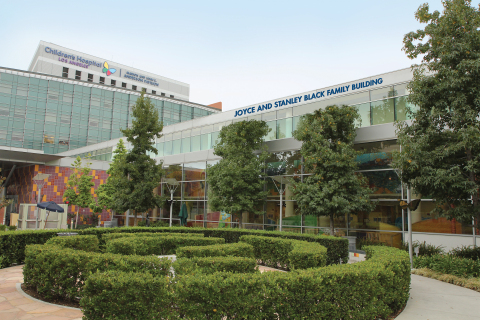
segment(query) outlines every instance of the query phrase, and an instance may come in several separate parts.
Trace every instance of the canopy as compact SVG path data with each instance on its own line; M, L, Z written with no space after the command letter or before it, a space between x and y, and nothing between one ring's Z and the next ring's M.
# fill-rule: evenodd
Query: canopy
M38 207L45 210L53 212L64 212L64 209L58 205L54 202L52 201L48 201L50 202L46 202L38 203L37 206Z
M184 202L181 208L179 215L180 220L180 224L183 226L186 226L187 222L188 214L187 206L186 206L185 202Z

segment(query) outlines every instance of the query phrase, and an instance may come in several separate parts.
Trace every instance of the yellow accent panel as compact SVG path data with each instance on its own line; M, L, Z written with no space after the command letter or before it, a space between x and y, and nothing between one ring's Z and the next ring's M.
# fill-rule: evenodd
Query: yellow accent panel
M54 192L57 192L57 186L54 186Z
M66 177L64 177L64 183L67 184L68 180L68 178Z
M100 182L100 184L103 184L103 179L101 179Z
M92 170L92 176L95 176L96 172L96 170Z
M91 194L94 194L94 188L92 186L91 190Z
M51 182L48 182L49 187L51 184Z
M42 202L45 202L46 200L46 195L43 195L43 199Z
M60 196L60 192L55 193L58 195L56 196Z
M35 166L34 170L37 171L39 170L39 165L35 165Z
M98 179L98 176L95 176L95 179Z
M33 191L37 191L37 186L35 183L33 186Z
M59 173L59 168L57 165L55 168L55 173Z
M58 176L61 177L62 177L63 173L58 173Z

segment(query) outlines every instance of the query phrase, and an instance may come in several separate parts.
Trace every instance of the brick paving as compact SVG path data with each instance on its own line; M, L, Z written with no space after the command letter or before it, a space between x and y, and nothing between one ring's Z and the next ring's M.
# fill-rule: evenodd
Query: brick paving
M28 319L43 320L82 320L83 313L78 309L49 304L29 297L25 295L17 287L17 283L23 283L23 266L18 266L2 269L0 269L0 320Z

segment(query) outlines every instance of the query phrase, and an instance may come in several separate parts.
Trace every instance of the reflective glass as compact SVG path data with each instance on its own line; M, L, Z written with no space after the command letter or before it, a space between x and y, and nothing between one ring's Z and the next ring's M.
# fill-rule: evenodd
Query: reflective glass
M372 124L374 125L386 123L392 123L395 121L394 112L394 99L387 99L385 100L377 101L371 103L372 120Z
M354 105L357 109L360 116L360 118L356 123L356 127L366 127L371 125L371 118L370 103L362 103L364 104Z
M191 151L193 152L201 150L201 137L200 135L196 135L198 136L191 137Z
M183 199L185 200L198 199L204 199L205 197L205 181L196 181L194 182L182 182L183 192Z
M276 138L276 122L275 120L273 121L267 122L267 126L271 129L269 133L266 135L265 140L265 141L269 141L277 139Z
M401 182L396 172L392 170L385 170L381 171L370 171L360 173L368 179L369 186L373 191L372 198L388 198L401 199Z
M187 153L191 151L190 145L191 139L190 137L186 138L181 139L182 143L182 148L181 146L182 153Z
M182 140L180 139L176 140L173 140L172 150L172 154L174 155L182 153L181 152L181 144Z
M186 181L201 180L205 180L206 164L206 162L202 161L203 162L189 163L184 164L184 180Z
M371 101L374 101L382 99L386 99L394 96L395 94L393 86L390 87L373 90L370 91L370 97Z
M361 155L357 156L356 160L359 166L359 170L363 170L382 169L390 168L393 160L393 151L399 151L400 147L396 142L396 140L386 140L388 141L373 142L369 143L357 144L354 145L354 149L361 152Z
M200 145L201 143L201 150L207 150L212 148L212 143L211 145L212 138L212 134L210 133L206 133L208 134L202 134L201 136L201 140Z
M414 105L407 101L407 96L396 98L395 99L395 107L396 119L397 121L408 120L413 119L415 113L418 109L418 107Z
M292 118L285 118L287 119L283 119L277 120L277 139L290 138L292 137L293 129L293 123Z

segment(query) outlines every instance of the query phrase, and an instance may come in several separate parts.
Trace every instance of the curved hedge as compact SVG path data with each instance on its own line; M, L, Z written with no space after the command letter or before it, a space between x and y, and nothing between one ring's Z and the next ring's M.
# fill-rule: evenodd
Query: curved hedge
M68 248L90 252L99 252L99 242L98 238L94 235L80 235L78 236L65 236L55 237L50 239L46 241L45 245L55 245L64 248Z
M155 292L163 289L162 283L152 287L152 298L146 300L147 285L152 278L150 275L133 275L120 272L115 273L115 284L105 279L112 279L112 273L97 273L86 281L83 298L80 302L87 319L133 319L148 318L159 314L159 310L170 310L160 316L165 319L185 318L190 319L355 319L361 320L383 318L401 309L406 303L409 295L410 269L408 254L398 249L387 247L366 247L368 261L363 262L293 271L288 273L276 272L241 274L219 272L212 274L199 274L180 276L178 280L169 284L170 292L168 298L157 301L153 296ZM123 303L117 303L115 294L129 296L129 299L119 298ZM166 309L166 304L172 308ZM131 311L138 310L138 314Z
M250 244L254 249L255 258L262 261L260 262L265 265L276 268L292 269L304 269L318 267L322 267L326 265L327 257L327 249L319 244L305 241L266 237L260 236L247 235L241 237L240 241Z
M348 241L347 239L330 236L306 234L301 234L286 232L237 229L217 229L180 227L170 228L124 227L120 228L93 228L81 230L74 230L81 235L97 235L101 249L105 246L105 240L101 235L113 234L160 233L202 234L206 237L219 237L224 238L226 243L237 243L242 235L259 235L277 238L286 238L318 243L327 248L327 265L336 264L343 260L345 264L348 260ZM49 239L57 236L57 232L64 232L72 230L33 230L31 231L20 231L0 233L0 254L4 259L0 259L1 267L6 267L16 264L22 264L25 260L25 247L30 244L43 244Z
M177 258L209 257L228 256L245 257L250 258L254 258L254 249L252 245L246 243L238 242L240 243L224 244L203 246L199 247L193 246L188 246L177 249L176 254Z
M178 235L178 233L165 232L159 233L146 232L142 233L133 233L120 232L116 233L110 233L101 235L102 240L106 243L111 240L120 238L136 236L163 236ZM195 233L186 233L181 235L183 236L181 237L204 237L204 235L200 233L199 234ZM95 235L90 235L93 236Z
M172 264L176 275L180 275L212 274L216 272L250 273L258 272L257 263L255 259L246 257L224 256L207 256L209 257L204 257L182 258L178 259Z
M38 293L42 294L47 298L56 298L60 297L66 299L73 300L80 296L85 282L91 275L97 272L112 270L131 272L148 273L156 277L164 277L170 275L170 269L172 262L167 258L136 256L125 256L106 253L106 254L82 251L50 245L29 245L26 249L26 257L25 264L23 268L24 282L26 286L34 288Z
M106 252L110 253L128 255L160 255L175 254L176 248L187 246L203 246L207 245L220 244L226 241L222 238L185 237L181 235L170 235L168 236L163 236L157 237L147 236L125 237L111 240L106 243Z

